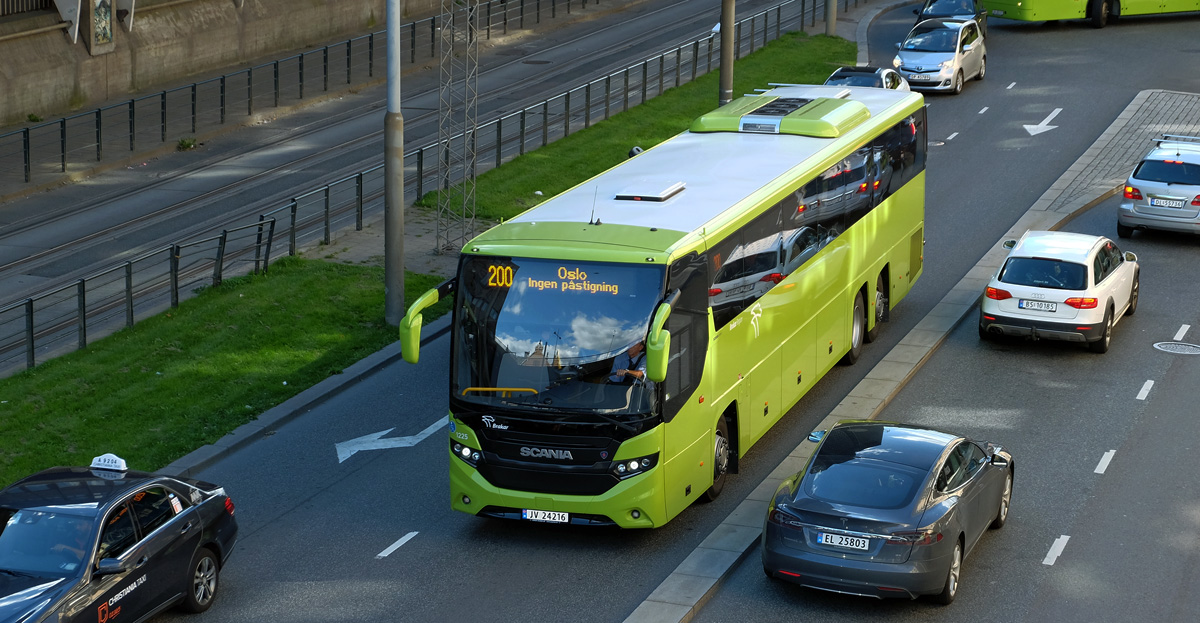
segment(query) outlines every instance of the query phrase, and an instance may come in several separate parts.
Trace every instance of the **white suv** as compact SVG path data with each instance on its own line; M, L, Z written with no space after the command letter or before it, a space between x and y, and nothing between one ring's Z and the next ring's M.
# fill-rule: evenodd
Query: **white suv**
M1131 252L1122 253L1112 241L1103 237L1073 233L1029 230L1020 240L1007 240L1003 245L1011 251L997 274L992 278L980 299L979 335L981 339L1004 335L1087 343L1092 352L1103 353L1109 349L1112 330L1119 318L1136 312L1139 292L1139 268L1136 255Z
M1124 188L1124 198L1117 210L1117 235L1123 238L1131 236L1134 229L1157 229L1200 234L1200 137L1163 134L1161 138L1155 139L1156 145L1141 161L1128 179Z

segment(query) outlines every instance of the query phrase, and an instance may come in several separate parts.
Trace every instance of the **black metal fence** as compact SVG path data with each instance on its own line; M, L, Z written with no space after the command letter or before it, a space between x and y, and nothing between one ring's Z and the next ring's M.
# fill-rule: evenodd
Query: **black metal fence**
M89 341L121 329L170 307L197 290L220 283L225 276L265 271L273 257L296 254L307 245L330 244L338 231L363 227L364 220L383 213L384 168L381 164L297 196L281 206L261 214L255 222L233 225L219 235L173 244L41 294L0 306L0 376L6 376L52 357L86 347ZM453 172L456 176L475 175L637 105L669 89L714 70L719 65L720 39L712 34L658 54L621 70L480 126L473 131L478 159L478 170ZM793 25L815 20L814 11L823 11L823 3L814 7L811 0L790 0L737 22L735 34L738 56L758 49ZM405 195L410 201L437 187L436 144L429 144L404 154ZM457 136L451 144L464 142Z

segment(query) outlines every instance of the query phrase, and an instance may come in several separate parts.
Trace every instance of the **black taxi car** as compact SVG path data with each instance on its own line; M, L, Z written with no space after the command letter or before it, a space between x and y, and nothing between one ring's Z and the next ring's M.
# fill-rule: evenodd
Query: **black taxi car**
M206 482L128 470L124 460L110 453L96 458L90 467L56 467L31 475L0 491L0 623L82 622L97 623L135 623L176 604L190 612L202 612L211 606L218 587L219 572L236 542L237 530L233 503L222 488Z

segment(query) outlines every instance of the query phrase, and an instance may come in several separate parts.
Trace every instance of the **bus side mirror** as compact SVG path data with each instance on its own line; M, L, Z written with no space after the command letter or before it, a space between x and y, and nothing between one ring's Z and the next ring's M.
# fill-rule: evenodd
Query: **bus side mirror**
M406 315L401 320L399 326L399 334L403 359L408 362L414 364L418 363L419 355L421 331L423 323L422 311L437 303L439 299L439 291L435 288L428 291L419 297L410 307Z
M657 383L665 380L667 371L671 336L669 331L664 328L667 319L671 311L671 306L669 302L663 302L658 308L652 321L647 343L646 375L649 380Z

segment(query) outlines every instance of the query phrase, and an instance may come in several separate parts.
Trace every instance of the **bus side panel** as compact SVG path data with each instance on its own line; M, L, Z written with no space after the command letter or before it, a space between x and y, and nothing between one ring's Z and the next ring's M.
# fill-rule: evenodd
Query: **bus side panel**
M712 485L712 428L706 423L710 416L715 418L707 408L688 409L684 408L666 429L667 433L666 446L673 449L678 448L680 442L689 442L669 458L664 466L664 480L665 508L668 519L683 511Z
M816 315L816 359L820 375L832 368L849 349L849 335L854 291L848 281L847 263L849 252L845 241L837 238L826 247L813 263L813 273L804 277L812 280L819 289L815 294L814 300L820 307Z
M984 0L983 4L986 11L992 16L1015 20L1028 21L1037 21L1067 19L1079 19L1087 16L1087 10L1088 0Z

